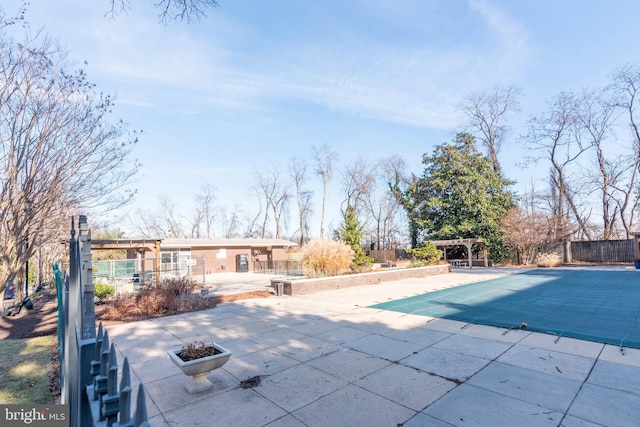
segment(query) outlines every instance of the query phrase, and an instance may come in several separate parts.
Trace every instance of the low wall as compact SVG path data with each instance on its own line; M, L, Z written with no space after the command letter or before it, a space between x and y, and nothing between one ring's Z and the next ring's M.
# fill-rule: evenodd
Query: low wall
M336 289L367 285L375 285L382 282L399 280L411 278L423 278L429 276L449 273L451 270L450 264L442 264L442 265L414 268L408 268L379 271L367 273L319 278L271 278L271 286L276 289L276 283L283 283L283 294L294 296L319 292Z

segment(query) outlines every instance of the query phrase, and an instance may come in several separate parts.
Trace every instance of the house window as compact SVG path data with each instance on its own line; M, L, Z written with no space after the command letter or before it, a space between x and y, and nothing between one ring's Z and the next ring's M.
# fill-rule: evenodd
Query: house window
M180 249L166 250L161 251L161 272L173 273L173 275L182 275L186 274L185 260L191 257L191 248L178 248Z

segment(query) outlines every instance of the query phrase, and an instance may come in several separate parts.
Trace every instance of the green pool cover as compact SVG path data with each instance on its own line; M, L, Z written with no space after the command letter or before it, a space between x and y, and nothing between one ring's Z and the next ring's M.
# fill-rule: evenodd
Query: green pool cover
M487 281L469 284L412 297L374 305L375 308L508 328L519 328L524 322L528 330L640 349L640 272L632 271L570 270L548 270L544 269L521 273Z

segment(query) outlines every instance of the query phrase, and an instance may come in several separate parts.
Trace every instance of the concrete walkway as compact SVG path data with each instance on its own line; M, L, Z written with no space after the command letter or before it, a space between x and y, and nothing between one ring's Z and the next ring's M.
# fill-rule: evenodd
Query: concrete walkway
M275 276L271 275L249 272L245 273L219 273L207 275L205 279L205 286L209 290L211 295L217 295L232 294L262 290L272 290L270 279Z
M135 386L144 383L151 426L349 426L570 426L637 426L640 407L640 351L584 341L524 331L504 329L366 308L372 304L475 281L491 279L523 270L475 269L421 279L414 279L295 297L285 296L225 303L212 310L111 327L108 332L122 356L128 356ZM171 362L165 352L180 347L186 340L213 340L234 352L227 365L209 374L215 390L190 396L183 387L186 378ZM252 388L240 388L240 381L260 375L262 384Z

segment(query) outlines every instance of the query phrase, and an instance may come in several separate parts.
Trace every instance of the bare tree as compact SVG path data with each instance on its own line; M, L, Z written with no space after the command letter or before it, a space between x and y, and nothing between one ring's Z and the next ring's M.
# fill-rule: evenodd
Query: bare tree
M190 226L191 230L190 235L191 238L203 238L204 235L203 226L204 219L202 211L196 208L193 218L190 219Z
M184 230L183 222L184 222L176 210L176 203L166 195L161 195L159 198L159 213L168 232L168 237L173 238L181 238L186 237Z
M628 146L629 154L624 157L621 162L623 166L618 169L621 174L621 178L614 185L616 192L613 197L617 204L620 217L627 238L631 238L631 233L634 222L634 216L639 204L638 189L638 177L640 166L640 131L638 127L638 118L636 113L640 84L640 69L637 67L625 66L614 74L612 83L609 88L617 97L615 105L627 117L631 140Z
M404 160L399 156L393 155L378 162L374 167L375 183L371 186L371 190L365 197L368 214L372 220L372 228L370 232L372 244L376 249L387 249L391 248L391 243L397 240L397 236L400 232L397 221L401 210L401 204L394 193L393 188L390 183L400 179L401 174L404 174L404 170L406 166Z
M289 168L289 172L295 186L296 192L296 200L298 209L299 243L299 247L302 247L308 239L309 231L309 223L312 210L311 209L311 202L312 192L303 188L307 178L307 165L305 161L293 157L290 162Z
M507 132L507 128L504 123L509 115L520 111L519 97L521 96L521 91L517 86L499 84L491 88L470 94L459 104L458 109L467 117L471 132L486 148L494 169L499 175L501 171L498 154Z
M146 210L147 209L137 208L129 220L136 236L148 238L159 238L163 239L168 237L168 230L162 223L162 221L158 214L156 209Z
M611 158L606 154L607 148L606 143L615 119L615 105L605 97L604 93L592 91L585 91L580 102L578 138L584 139L580 145L593 148L595 168L589 167L585 168L589 183L599 194L603 228L602 238L606 240L612 237L614 224L619 213L619 207L614 200L614 193L620 177L626 166L620 157Z
M240 206L236 203L230 211L224 206L218 208L218 215L222 236L225 238L235 238L239 237L240 221L241 210Z
M614 76L613 83L604 91L586 90L579 96L566 92L555 98L544 125L538 120L537 125L538 131L546 126L546 131L539 132L538 136L547 135L536 141L539 149L544 145L545 157L551 162L551 192L548 200L552 201L558 222L555 228L559 229L563 214L571 214L576 223L576 230L590 240L600 234L603 239L620 237L618 225L620 221L626 237L630 236L635 207L639 203L636 192L638 169L640 162L640 143L634 125L635 84L640 82L640 78L634 82L634 71L630 68L624 68ZM628 116L632 138L627 153L619 149L625 145L615 141L613 130L621 113ZM587 204L596 200L601 215L600 227L589 223ZM587 158L586 153L592 154Z
M398 204L404 208L408 220L410 245L413 248L417 247L420 233L420 228L416 220L418 215L412 194L417 187L418 182L418 178L415 174L407 172L406 160L398 155L394 155L382 161L382 166L388 188Z
M116 208L129 200L129 195L121 191L138 166L129 160L131 146L136 137L127 137L123 123L112 124L108 120L113 103L112 97L95 93L82 70L74 70L65 59L65 52L48 40L30 39L21 44L0 33L0 161L2 165L2 177L0 181L0 255L2 262L0 273L0 294L4 291L6 281L13 279L24 264L40 247L59 238L61 219L82 209L98 211Z
M197 20L205 16L207 9L218 7L219 3L215 0L154 0L154 5L160 12L159 18L162 22L167 23L176 20L189 22L193 20ZM111 6L107 15L114 16L121 12L127 12L131 7L131 0L110 0Z
M373 189L376 181L376 163L373 163L361 156L357 156L353 162L345 166L342 172L342 179L343 201L341 207L343 217L347 209L350 205L354 210L356 217L360 212L360 210Z
M555 220L554 229L562 235L557 235L557 239L564 239L569 237L565 228L567 218L571 215L576 223L576 230L582 233L589 240L593 240L587 213L582 211L576 200L576 193L573 188L570 178L570 167L577 163L578 159L591 147L590 143L585 146L579 135L579 101L573 92L563 92L551 101L548 112L533 118L529 122L529 131L527 138L530 147L541 154L535 160L545 159L551 163L550 173L551 199Z
M315 163L315 173L322 178L323 186L323 191L320 226L320 239L324 239L324 227L326 204L326 199L328 187L328 184L331 179L333 171L333 164L337 158L337 153L331 150L327 144L323 144L319 149L315 146L312 148L313 152L313 156Z
M254 217L249 214L245 214L244 221L244 227L242 233L242 237L249 238L256 238L260 236L264 236L264 228L257 227L258 222L261 215L261 207L256 213Z
M29 5L28 1L24 0L15 13L11 14L4 10L0 6L0 29L9 26L16 25L20 22L25 28L27 25L26 17L27 9Z
M262 236L264 239L266 232L266 228L269 210L273 213L275 229L275 238L280 238L282 234L282 229L286 221L286 211L290 195L287 190L287 186L282 182L281 171L277 165L272 164L269 170L262 173L255 171L255 188L257 193L263 197L266 205L265 212L265 218L263 224Z
M184 223L184 219L180 216L176 210L176 204L166 195L160 195L158 198L158 205L150 210L145 210L140 208L136 209L134 224L135 231L143 237L152 238L181 238L186 237Z
M367 196L367 204L369 215L373 220L372 241L376 249L390 249L390 244L393 240L392 236L399 232L396 220L400 206L394 196L390 191L375 191ZM376 187L379 189L386 187Z
M260 217L262 216L262 197L259 200L259 208L254 215L246 212L241 208L240 204L235 203L231 209L225 206L219 207L217 217L221 235L225 238L257 238L262 236L263 228L259 224Z
M507 245L513 250L515 250L519 263L526 265L530 264L534 259L538 250L553 242L555 238L552 225L556 219L538 206L539 199L534 192L526 192L520 200L520 205L513 208L500 221L501 226L500 229L504 234Z
M67 248L58 241L51 241L45 243L39 247L35 256L35 265L37 265L37 283L51 282L54 280L51 266L55 263L65 258ZM68 233L70 224L68 221L64 221L63 225L61 220L59 236L63 236Z
M258 202L258 213L255 218L255 219L250 227L246 229L244 234L261 238L266 238L269 233L267 229L270 212L267 205L264 210L264 215L263 212L263 201L265 197L263 193L263 189L257 183L253 185L252 190L256 197ZM257 181L258 172L255 172ZM261 224L258 222L262 216Z
M204 184L201 188L201 192L195 195L196 206L195 217L192 222L192 237L199 238L204 237L211 239L214 235L214 223L216 215L215 200L216 202L215 191L216 191L215 187L210 184Z

